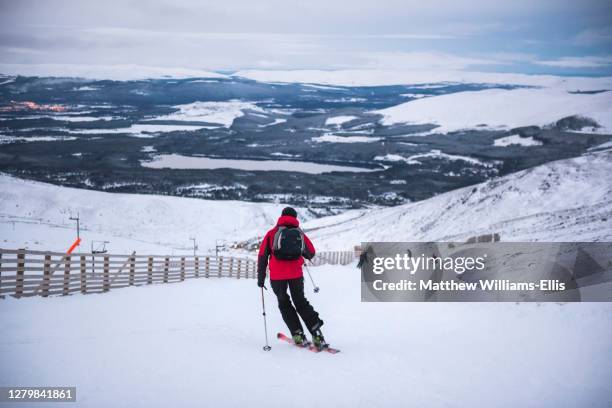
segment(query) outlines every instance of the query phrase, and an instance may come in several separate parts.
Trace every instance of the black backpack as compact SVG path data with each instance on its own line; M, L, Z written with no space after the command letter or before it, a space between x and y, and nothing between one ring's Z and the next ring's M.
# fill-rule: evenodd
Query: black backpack
M274 236L272 251L275 257L280 260L297 260L302 256L305 246L304 239L304 235L300 228L294 227L279 226L278 230Z

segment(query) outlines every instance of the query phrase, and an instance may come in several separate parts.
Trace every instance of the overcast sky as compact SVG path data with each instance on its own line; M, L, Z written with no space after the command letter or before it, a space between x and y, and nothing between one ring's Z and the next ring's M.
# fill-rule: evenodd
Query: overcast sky
M452 0L407 1L391 0L362 1L356 0L311 0L299 2L284 0L147 0L0 0L0 63L31 64L86 64L101 65L130 64L232 71L242 69L336 69L359 68L414 69L454 69L557 74L612 75L612 0L514 0L510 1Z

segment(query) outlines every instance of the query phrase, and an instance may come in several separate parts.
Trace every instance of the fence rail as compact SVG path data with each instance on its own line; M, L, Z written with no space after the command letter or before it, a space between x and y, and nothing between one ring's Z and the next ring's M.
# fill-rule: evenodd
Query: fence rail
M89 254L85 253L68 255L56 252L25 250L0 249L0 298L7 296L22 297L33 296L68 295L74 293L102 293L112 289L158 283L173 283L195 278L256 278L257 266L253 259L227 256L170 256L136 255ZM318 254L313 260L314 265L329 264L346 264L352 261L354 252L325 252Z
M353 251L330 251L328 252L317 252L315 256L312 260L312 264L316 266L324 264L329 264L338 265L336 264L345 265L351 263L355 259L356 253Z

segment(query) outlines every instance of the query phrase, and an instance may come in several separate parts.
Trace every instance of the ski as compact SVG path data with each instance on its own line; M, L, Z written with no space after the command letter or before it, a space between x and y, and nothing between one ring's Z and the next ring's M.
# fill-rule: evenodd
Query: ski
M310 351L317 353L324 351L333 354L340 352L340 350L327 346L321 349L320 349L315 346L310 342L306 342L304 345L300 345L296 344L291 337L289 337L282 333L277 333L277 338L295 346L301 348L307 349Z
M301 348L307 348L312 345L311 344L310 342L306 342L303 344L296 344L291 337L289 337L282 333L277 333L277 338L295 346Z
M335 348L329 347L328 345L320 349L315 346L311 344L310 346L309 344L309 350L316 353L324 351L329 353L331 354L335 354L340 352L340 350Z

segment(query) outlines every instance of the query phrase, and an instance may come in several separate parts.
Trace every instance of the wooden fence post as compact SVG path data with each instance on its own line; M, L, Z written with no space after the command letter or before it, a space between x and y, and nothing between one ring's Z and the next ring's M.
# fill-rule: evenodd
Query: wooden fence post
M237 270L237 279L240 279L241 265L241 259L238 259Z
M0 251L0 291L2 287L2 282L1 278L2 274L2 254ZM4 295L0 294L0 299L3 299L4 297Z
M72 256L66 256L65 258L64 271L63 292L64 296L69 294L70 275L71 257Z
M110 274L109 261L109 257L105 255L104 259L103 268L103 291L105 292L109 291L110 287Z
M81 289L81 293L86 294L87 290L86 289L86 260L85 256L81 256L80 261L80 277Z
M232 257L230 257L229 270L229 275L227 275L231 278L232 277L233 269L233 264L234 258Z
M152 285L153 279L152 273L153 269L153 259L152 257L148 257L147 269L148 275L147 283Z
M208 256L206 256L205 261L205 278L209 278L210 270L210 257Z
M129 277L129 286L133 286L134 285L135 265L135 257L133 254L130 258Z
M51 270L50 272L51 264L51 257L50 253L45 255L44 265L42 293L43 298L48 296L50 282Z
M17 256L17 268L15 292L15 297L20 298L23 294L24 275L25 269L25 249L19 249Z
M219 278L222 277L222 272L223 256L217 258L218 268L218 276Z
M185 280L185 257L181 257L180 266L180 280L183 281Z
M199 278L199 257L196 256L194 260L195 276L195 278Z
M169 261L169 257L166 257L165 259L164 272L163 282L166 283L168 282Z

